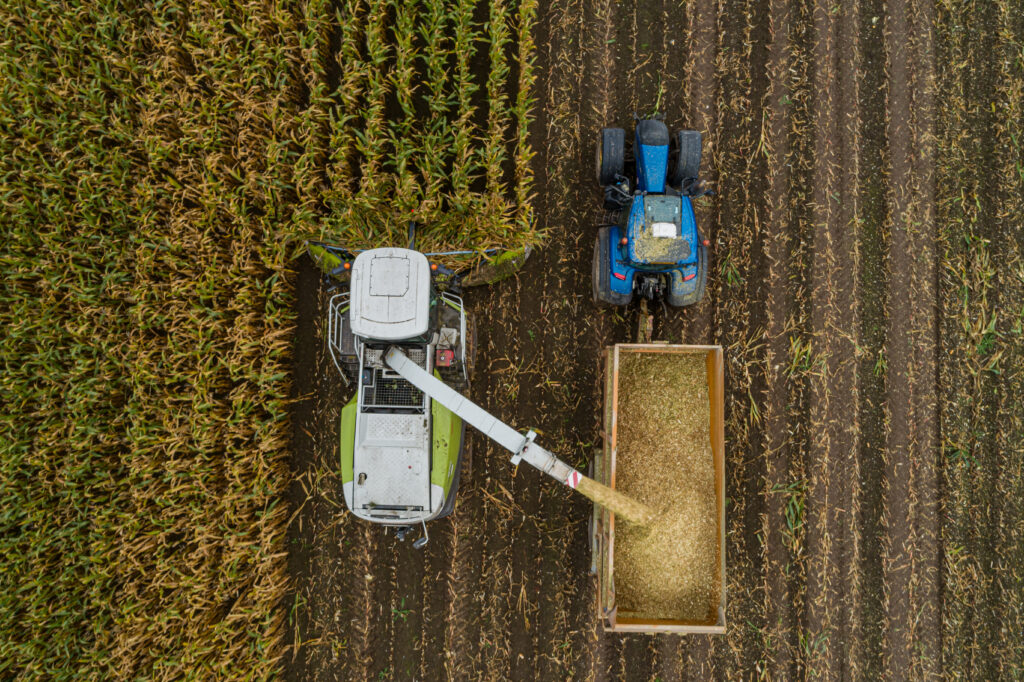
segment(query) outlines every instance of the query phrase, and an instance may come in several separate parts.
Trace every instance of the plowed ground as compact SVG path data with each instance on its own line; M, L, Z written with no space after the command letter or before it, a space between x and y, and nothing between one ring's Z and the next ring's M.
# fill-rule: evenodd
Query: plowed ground
M592 170L593 139L604 124L630 128L632 113L663 112L670 127L695 127L705 134L703 172L719 191L698 206L700 230L714 243L706 300L691 309L658 311L654 337L674 342L723 344L727 356L728 634L724 636L606 636L597 621L587 531L590 504L530 470L514 471L504 453L473 433L471 471L465 471L455 515L430 527L430 544L419 552L345 513L335 464L337 416L344 397L322 348L320 329L325 293L308 267L298 282L303 298L297 343L296 459L290 563L294 584L287 669L290 679L663 679L730 677L923 678L945 673L986 679L1022 672L1022 604L1021 413L1021 49L1024 24L1019 9L985 2L983 8L913 0L861 0L856 3L715 0L570 0L540 11L537 120L533 128L538 217L551 238L516 278L468 295L479 333L473 399L520 429L535 427L546 446L584 470L599 440L601 349L633 338L636 311L598 309L590 300L590 262L599 197Z

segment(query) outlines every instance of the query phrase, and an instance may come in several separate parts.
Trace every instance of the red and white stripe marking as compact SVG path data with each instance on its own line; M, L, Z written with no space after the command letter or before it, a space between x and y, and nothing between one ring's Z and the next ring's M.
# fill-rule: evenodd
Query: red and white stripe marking
M573 469L568 475L566 481L565 480L566 485L572 489L576 489L577 486L582 477L581 473Z

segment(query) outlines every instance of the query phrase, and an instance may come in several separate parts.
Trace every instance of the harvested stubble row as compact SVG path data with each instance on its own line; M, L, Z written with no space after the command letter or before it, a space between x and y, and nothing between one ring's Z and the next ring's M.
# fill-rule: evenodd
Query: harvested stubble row
M718 546L714 464L710 441L709 402L704 356L696 355L623 353L619 366L616 489L655 509L658 517L647 527L631 524L622 526L616 533L615 585L620 614L649 619L667 619L701 623L711 620L721 587L717 584Z

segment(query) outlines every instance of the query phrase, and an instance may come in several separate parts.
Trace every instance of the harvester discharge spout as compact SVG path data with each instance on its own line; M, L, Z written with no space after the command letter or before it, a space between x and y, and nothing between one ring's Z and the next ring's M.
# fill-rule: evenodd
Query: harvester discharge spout
M391 346L384 356L385 363L415 387L513 454L511 461L516 465L524 461L562 483L584 495L630 521L643 525L649 524L654 518L653 512L643 505L585 476L544 448L534 442L536 434L530 430L525 436L498 419L423 369L405 355L398 347Z

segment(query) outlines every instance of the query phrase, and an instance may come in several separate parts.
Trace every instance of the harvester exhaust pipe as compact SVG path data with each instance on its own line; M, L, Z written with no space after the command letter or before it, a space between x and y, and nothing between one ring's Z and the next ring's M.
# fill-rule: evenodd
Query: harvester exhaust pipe
M536 435L531 429L525 436L492 415L426 371L406 356L399 348L391 346L383 357L386 364L417 388L506 449L513 453L511 461L515 466L524 461L572 489L576 490L628 520L644 525L650 523L654 518L652 511L643 505L587 477L555 456L544 448L534 443Z

